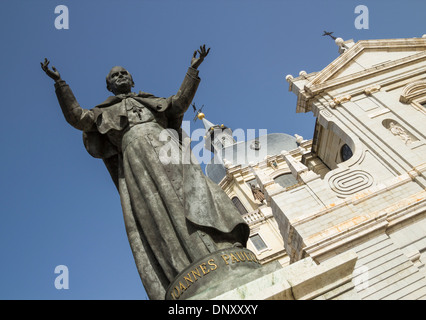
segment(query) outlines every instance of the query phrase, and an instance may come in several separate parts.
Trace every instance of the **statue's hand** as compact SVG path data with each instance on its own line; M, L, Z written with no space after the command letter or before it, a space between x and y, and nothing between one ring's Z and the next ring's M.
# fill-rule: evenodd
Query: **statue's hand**
M52 70L49 69L48 66L50 62L46 57L43 64L41 61L41 67L44 72L51 78L56 82L60 80L61 80L60 74L59 73L54 66L52 66Z
M195 50L192 58L191 61L191 67L195 69L197 69L204 59L208 54L210 50L210 48L209 47L206 51L206 46L205 45L201 46L200 45L200 50ZM199 58L197 58L197 51L199 54Z

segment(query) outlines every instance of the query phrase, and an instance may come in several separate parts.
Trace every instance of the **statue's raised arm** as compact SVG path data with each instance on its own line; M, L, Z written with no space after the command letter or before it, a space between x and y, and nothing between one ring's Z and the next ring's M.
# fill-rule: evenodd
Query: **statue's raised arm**
M64 80L62 80L60 75L57 69L53 65L51 70L49 67L50 62L46 57L44 61L40 63L42 69L49 77L55 81L55 89L61 109L67 122L74 127L79 130L86 131L90 131L94 126L94 115L92 111L81 108L71 90Z

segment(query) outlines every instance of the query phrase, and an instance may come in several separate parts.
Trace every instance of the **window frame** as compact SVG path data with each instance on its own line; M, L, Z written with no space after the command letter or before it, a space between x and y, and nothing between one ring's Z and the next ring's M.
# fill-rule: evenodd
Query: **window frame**
M404 87L400 96L400 102L406 104L410 104L417 110L425 114L426 114L426 80L421 80L419 81L411 82Z
M233 196L231 199L232 202L240 214L242 216L248 213L250 212L246 209L246 208L242 202L239 198L238 196ZM236 204L234 201L234 199L237 199L239 204L245 212L243 214L240 209Z
M270 250L270 248L266 241L265 240L259 232L258 232L251 234L249 237L249 239L253 247L257 254L260 254L266 251ZM260 249L257 248L252 238L256 236L258 236L265 246L264 248Z

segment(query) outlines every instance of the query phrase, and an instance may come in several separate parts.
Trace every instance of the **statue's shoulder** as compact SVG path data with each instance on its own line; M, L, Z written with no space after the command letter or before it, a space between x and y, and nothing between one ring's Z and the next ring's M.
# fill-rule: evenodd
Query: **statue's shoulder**
M121 99L115 96L110 96L103 102L95 106L94 109L97 108L102 108L113 105L121 101Z
M137 97L146 98L159 98L157 97L156 96L152 94L147 92L139 91L137 95Z

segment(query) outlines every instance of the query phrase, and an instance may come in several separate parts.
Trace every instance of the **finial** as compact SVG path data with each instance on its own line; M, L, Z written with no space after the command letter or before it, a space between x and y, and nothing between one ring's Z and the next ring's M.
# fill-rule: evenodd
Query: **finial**
M339 37L340 38L336 38L335 41L335 43L339 46L341 46L343 44L344 40L343 39Z
M232 165L232 163L228 160L224 158L223 161L225 168L229 169Z
M197 110L196 106L193 102L192 106L195 113L196 111L196 115L193 120L194 122L198 119L202 120L203 118L204 120L205 114L201 112L204 106L203 104L201 108Z
M303 140L303 137L297 134L294 134L295 139L296 137L296 141L300 146L300 144Z
M342 38L338 37L332 36L333 32L330 32L324 31L323 36L328 36L333 39L335 43L339 48L339 53L342 54L348 49L354 45L353 41L352 39L345 42Z

